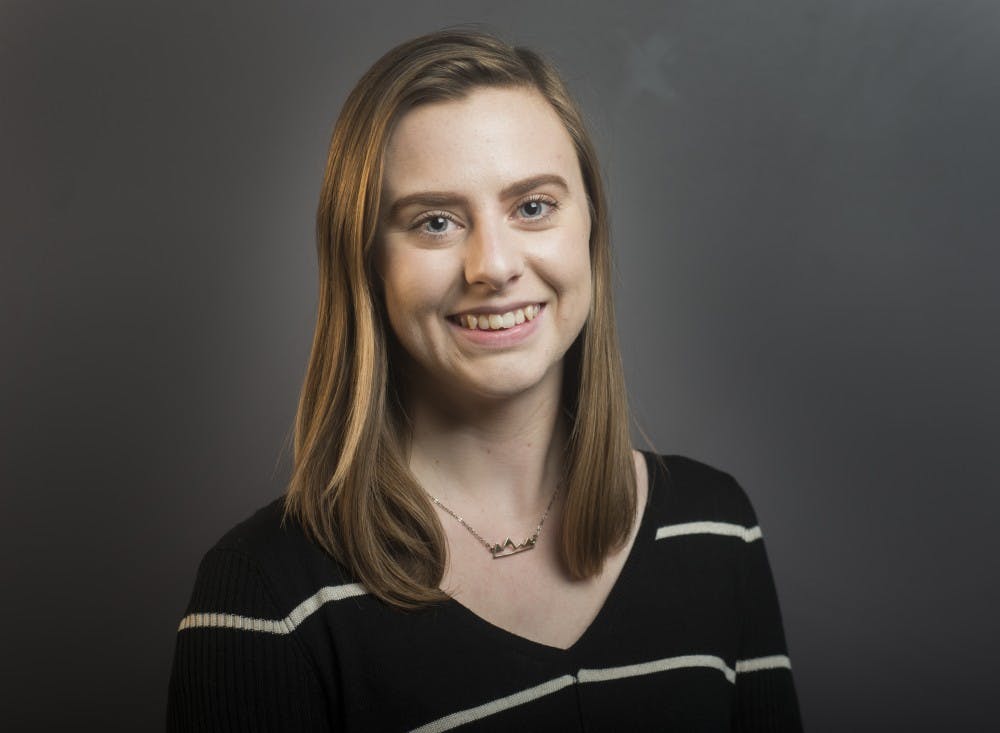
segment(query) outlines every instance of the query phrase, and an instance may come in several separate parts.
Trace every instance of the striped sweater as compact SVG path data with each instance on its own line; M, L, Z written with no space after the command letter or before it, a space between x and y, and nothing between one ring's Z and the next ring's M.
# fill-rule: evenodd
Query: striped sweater
M744 491L730 476L690 459L645 453L649 474L649 496L634 545L601 611L578 641L564 650L531 641L488 623L453 599L420 612L399 612L378 601L290 523L282 528L280 498L232 530L203 557L187 612L180 623L169 690L168 727L169 731L537 731L800 731L802 726L774 583L754 510Z

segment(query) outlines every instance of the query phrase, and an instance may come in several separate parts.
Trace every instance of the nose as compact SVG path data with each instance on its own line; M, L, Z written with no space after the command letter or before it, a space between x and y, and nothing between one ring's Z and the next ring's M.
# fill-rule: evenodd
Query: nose
M471 285L484 284L494 291L502 291L521 276L524 268L524 259L517 236L499 223L485 223L479 222L469 233L466 240L464 269L466 281Z

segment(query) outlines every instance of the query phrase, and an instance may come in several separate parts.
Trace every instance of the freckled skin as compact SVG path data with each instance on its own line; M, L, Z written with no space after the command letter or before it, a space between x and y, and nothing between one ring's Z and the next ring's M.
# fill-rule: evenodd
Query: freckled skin
M452 201L406 205L380 226L376 255L377 268L384 281L389 324L412 361L409 369L419 387L451 399L499 400L536 391L557 400L563 357L586 321L592 298L589 250L590 218L582 177L571 139L554 111L539 93L526 89L479 88L462 100L420 105L402 117L392 135L386 153L382 203L386 212L402 197L429 191L453 194ZM537 329L525 342L503 349L490 349L462 340L446 317L459 311L523 301L545 303ZM546 174L563 178L567 187L549 181L516 195L501 195L513 183Z

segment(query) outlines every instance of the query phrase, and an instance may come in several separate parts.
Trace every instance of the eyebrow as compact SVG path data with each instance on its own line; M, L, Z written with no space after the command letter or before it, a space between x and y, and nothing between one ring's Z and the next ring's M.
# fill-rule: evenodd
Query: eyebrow
M395 200L389 208L387 214L387 219L394 219L403 208L416 204L444 207L450 205L467 203L467 198L459 193L441 191L427 191L405 195ZM500 193L502 200L522 195L540 186L548 184L555 185L562 188L565 192L569 192L569 186L563 177L555 174L540 174L513 183L505 187Z

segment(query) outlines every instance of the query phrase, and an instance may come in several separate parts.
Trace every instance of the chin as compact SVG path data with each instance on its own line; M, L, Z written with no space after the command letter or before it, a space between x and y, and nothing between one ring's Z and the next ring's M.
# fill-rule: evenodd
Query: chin
M509 369L501 373L492 375L478 375L477 379L465 382L466 387L464 391L470 392L481 398L497 400L508 399L529 393L536 390L545 390L547 382L553 378L552 370L536 370L512 373Z

